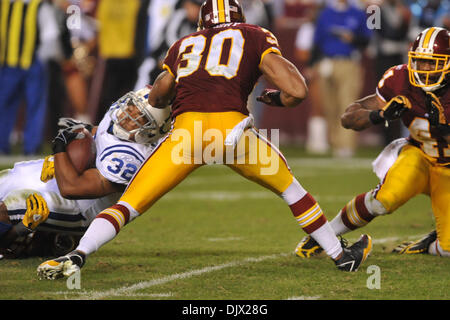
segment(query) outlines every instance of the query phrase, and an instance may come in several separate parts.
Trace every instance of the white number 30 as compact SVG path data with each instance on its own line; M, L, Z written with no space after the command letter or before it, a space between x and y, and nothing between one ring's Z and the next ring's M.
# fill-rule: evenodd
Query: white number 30
M240 30L228 29L218 33L211 39L211 43L207 57L205 69L211 76L222 76L230 80L237 75L243 54L245 40ZM200 66L204 51L206 46L206 38L202 35L186 38L180 45L181 60L184 66L179 66L177 73L177 81L181 78L193 74ZM226 40L229 40L230 45L229 52L224 52ZM224 58L227 58L225 63L221 63Z

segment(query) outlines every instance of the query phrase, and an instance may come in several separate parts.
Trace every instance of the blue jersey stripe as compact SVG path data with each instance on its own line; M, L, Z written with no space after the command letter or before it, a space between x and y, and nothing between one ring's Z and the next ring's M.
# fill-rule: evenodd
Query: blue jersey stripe
M38 226L38 230L41 229L45 228L53 230L71 232L75 232L84 233L87 229L89 227L68 227L60 226L44 222Z
M101 161L102 161L108 156L111 154L115 153L115 152L119 153L123 153L132 155L136 158L141 162L142 162L145 160L139 157L134 153L128 150L112 150L102 156L100 160Z
M58 221L74 222L83 221L87 219L80 213L76 214L77 215L71 214L66 214L62 213L50 212L48 218L49 219L60 220ZM26 213L26 209L19 209L17 210L8 210L8 215L11 216L22 216Z
M144 162L145 158L139 151L132 147L128 145L122 144L117 144L112 146L111 146L104 149L102 153L103 154L107 151L113 148L127 148L132 150L138 155L137 157L139 160L139 157L142 162L143 160ZM104 158L103 156L101 160L105 159ZM122 150L116 150L118 152ZM108 154L110 154L109 152Z

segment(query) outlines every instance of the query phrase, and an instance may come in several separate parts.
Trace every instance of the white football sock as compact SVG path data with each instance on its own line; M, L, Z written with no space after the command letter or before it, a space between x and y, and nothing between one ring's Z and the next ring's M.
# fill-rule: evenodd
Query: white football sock
M432 255L436 255L446 257L450 257L450 252L448 251L444 251L441 247L438 240L436 240L432 243L431 243L428 249L428 253Z
M92 222L84 235L81 239L77 248L76 249L88 255L98 250L102 246L111 240L116 236L116 230L112 224L108 220L101 218L95 218Z
M336 235L341 235L351 231L353 231L347 227L343 222L341 216L341 212L342 214L341 210L336 217L330 222L331 227Z
M341 244L337 238L334 234L333 230L327 221L323 226L311 233L310 235L324 250L332 259L336 259L342 252L342 248Z

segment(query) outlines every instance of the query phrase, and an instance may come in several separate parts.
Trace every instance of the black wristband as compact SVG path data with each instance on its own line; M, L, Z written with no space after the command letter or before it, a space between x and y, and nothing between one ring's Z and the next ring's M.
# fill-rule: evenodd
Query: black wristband
M14 229L18 236L25 236L34 231L24 225L23 222L18 222L14 227Z
M380 111L382 110L372 110L369 115L369 119L372 124L377 125L382 123L386 120L380 115Z
M61 152L65 152L66 150L66 144L62 141L58 139L57 140L53 142L52 147L53 155L54 155Z
M283 106L284 108L284 105L281 100L281 91L277 91L270 93L270 97L275 104L279 106Z

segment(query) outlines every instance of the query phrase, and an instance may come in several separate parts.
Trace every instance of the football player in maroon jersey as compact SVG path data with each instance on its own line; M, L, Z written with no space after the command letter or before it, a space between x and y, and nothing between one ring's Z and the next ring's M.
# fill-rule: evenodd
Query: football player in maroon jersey
M214 163L223 163L241 175L273 191L287 203L302 229L318 242L335 262L338 268L345 271L356 271L371 252L372 244L370 236L364 235L352 247L344 248L336 237L319 205L295 178L281 153L252 126L247 107L247 99L258 79L262 74L281 90L265 90L258 99L273 106L286 107L295 107L306 97L307 88L303 77L294 65L282 57L276 37L269 31L257 26L246 24L242 8L237 0L206 0L201 7L199 22L199 31L182 38L171 46L164 61L164 71L155 82L148 99L153 108L152 114L164 118L172 108L173 121L171 133L159 145L134 177L123 195L116 205L101 212L92 223L75 251L69 255L44 262L37 271L44 278L52 278L64 275L69 275L84 264L85 257L107 242L113 239L123 226L146 211L161 197L168 192L197 168L209 163L203 156L210 146L202 137L198 140L197 132L208 132L214 136L215 148ZM254 156L254 146L262 154L271 155L268 162ZM180 145L179 138L186 134L187 138ZM273 172L269 170L274 163L278 164Z
M395 66L387 70L379 82L375 93L352 103L342 116L342 124L345 128L359 131L375 125L401 119L409 131L409 138L396 140L387 146L374 163L374 170L381 181L377 187L352 199L330 223L336 234L340 235L365 225L378 216L391 213L418 194L425 194L430 196L436 223L436 230L416 242L405 243L395 248L396 252L409 254L422 253L445 256L450 256L450 128L449 124L450 114L450 100L449 83L450 61L449 31L443 28L431 27L421 32L415 40L408 54L408 64ZM312 237L305 237L296 250L297 256L306 257L314 254L321 250Z

